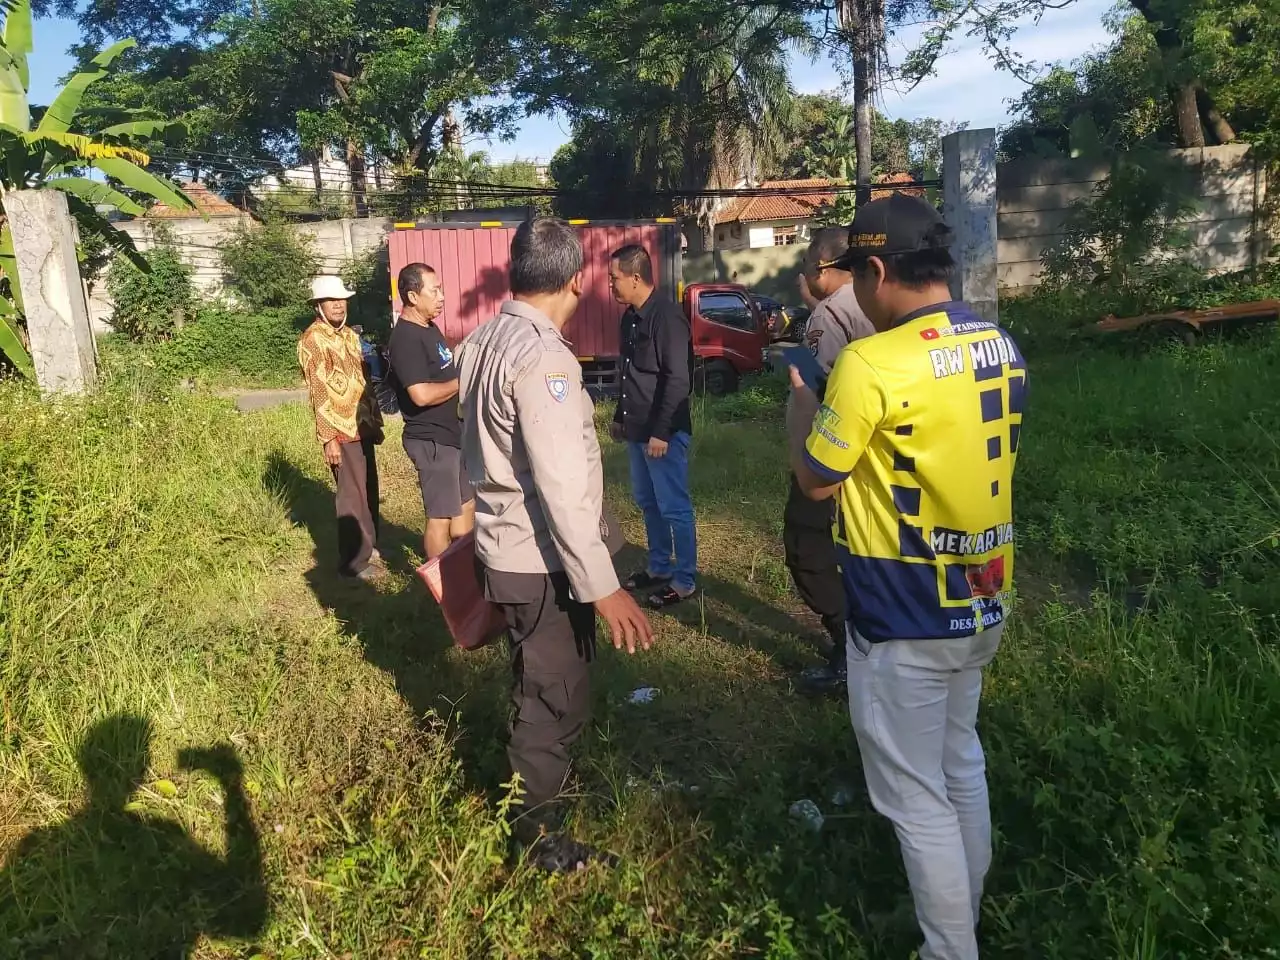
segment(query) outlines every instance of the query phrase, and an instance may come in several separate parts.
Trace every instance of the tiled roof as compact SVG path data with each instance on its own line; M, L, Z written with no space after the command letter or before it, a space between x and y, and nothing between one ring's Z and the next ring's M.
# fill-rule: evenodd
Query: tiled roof
M717 216L716 223L747 222L796 219L805 220L814 217L820 208L833 202L835 195L833 191L814 191L796 195L782 193L766 196L743 197L732 200ZM813 188L832 186L833 180L815 179L764 181L757 186L763 189Z
M762 182L758 188L782 189L794 188L799 189L807 188L813 191L795 195L779 194L768 196L742 197L731 201L717 216L716 224L781 220L805 220L816 216L820 208L834 202L836 192L812 190L813 188L834 186L835 180L814 178L806 179ZM876 184L911 183L914 179L909 173L877 175L874 179ZM907 187L897 191L910 196L925 197L925 189L918 187ZM895 191L883 190L872 190L872 200L888 196Z
M871 196L873 200L884 198L895 192L910 196L923 198L927 195L923 187L906 187L896 191L890 190L873 190ZM911 183L914 178L909 174L903 173L878 175L873 181L878 184Z
M198 182L187 182L180 185L182 189L195 205L196 210L182 210L173 208L162 202L156 203L144 215L149 219L176 219L196 217L202 213L210 218L246 216L245 212L237 208Z

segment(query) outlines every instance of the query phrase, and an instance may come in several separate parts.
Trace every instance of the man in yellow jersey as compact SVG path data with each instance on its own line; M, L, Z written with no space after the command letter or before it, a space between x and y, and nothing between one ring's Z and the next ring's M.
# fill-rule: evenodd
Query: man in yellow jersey
M850 613L847 647L850 709L871 801L895 826L924 940L921 960L970 960L977 957L976 927L983 882L991 861L991 827L983 753L976 729L982 670L995 655L1010 606L1013 566L1012 478L1028 386L1023 356L1007 333L949 296L951 233L933 208L920 199L894 195L862 206L849 230L849 249L833 263L852 271L854 292L878 334L849 344L835 362L821 405L793 368L792 438L791 462L802 490L815 500L837 496L836 543Z

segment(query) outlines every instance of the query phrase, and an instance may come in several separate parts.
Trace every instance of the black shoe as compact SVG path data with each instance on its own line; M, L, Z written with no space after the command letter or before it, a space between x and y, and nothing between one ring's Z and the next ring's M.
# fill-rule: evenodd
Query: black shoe
M649 596L649 605L655 609L664 609L681 603L695 596L697 592L696 588L684 595L669 585Z
M650 574L645 570L633 573L622 582L622 587L628 591L635 591L652 590L666 586L670 583L672 577L656 577Z
M605 853L575 840L566 834L545 834L537 839L526 849L525 854L530 863L538 869L553 873L570 873L584 869L592 862L599 862L610 868L616 866L617 858L611 854Z
M798 685L803 692L812 695L828 695L845 696L847 692L847 667L842 663L829 662L820 666L808 668L801 672L798 679Z

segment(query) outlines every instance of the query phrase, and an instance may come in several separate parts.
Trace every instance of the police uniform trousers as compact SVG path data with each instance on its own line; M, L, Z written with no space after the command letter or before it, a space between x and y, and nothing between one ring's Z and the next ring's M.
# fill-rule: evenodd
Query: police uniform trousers
M589 663L595 658L596 624L594 606L571 599L568 576L561 572L546 574L515 573L481 569L486 598L499 607L508 628L513 677L512 710L508 756L513 773L521 775L525 816L517 824L517 834L555 824L552 803L563 787L570 763L569 750L582 734L590 715Z
M846 601L832 534L835 506L834 498L821 501L812 500L805 495L792 474L789 495L784 511L784 528L783 537L786 563L802 600L821 620L830 642L823 645L826 651L833 644L842 650L845 641Z

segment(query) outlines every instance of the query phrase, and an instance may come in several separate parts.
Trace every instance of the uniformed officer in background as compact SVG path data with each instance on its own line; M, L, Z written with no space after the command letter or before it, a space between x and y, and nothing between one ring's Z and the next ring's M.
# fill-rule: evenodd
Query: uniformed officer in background
M845 694L847 675L845 651L845 594L832 535L834 500L814 501L804 495L792 474L789 496L784 511L784 546L786 563L803 601L821 620L825 634L819 643L827 662L801 672L800 685L805 692ZM813 353L825 377L829 375L838 355L849 343L876 332L854 295L851 272L831 263L847 251L847 231L842 227L833 227L815 231L805 257L802 281L818 301L806 326L805 343Z
M514 686L508 757L525 790L513 831L536 865L548 870L573 870L598 853L555 829L557 818L552 808L569 771L569 751L586 726L590 703L588 666L594 656L597 612L607 623L616 649L649 648L653 638L651 626L631 596L621 588L604 536L602 466L591 400L582 383L581 367L561 332L575 311L583 290L583 253L577 233L562 220L542 219L524 222L511 245L509 285L512 295L495 318L477 328L459 346L464 465L476 494L475 546L485 596L500 608L509 627Z

